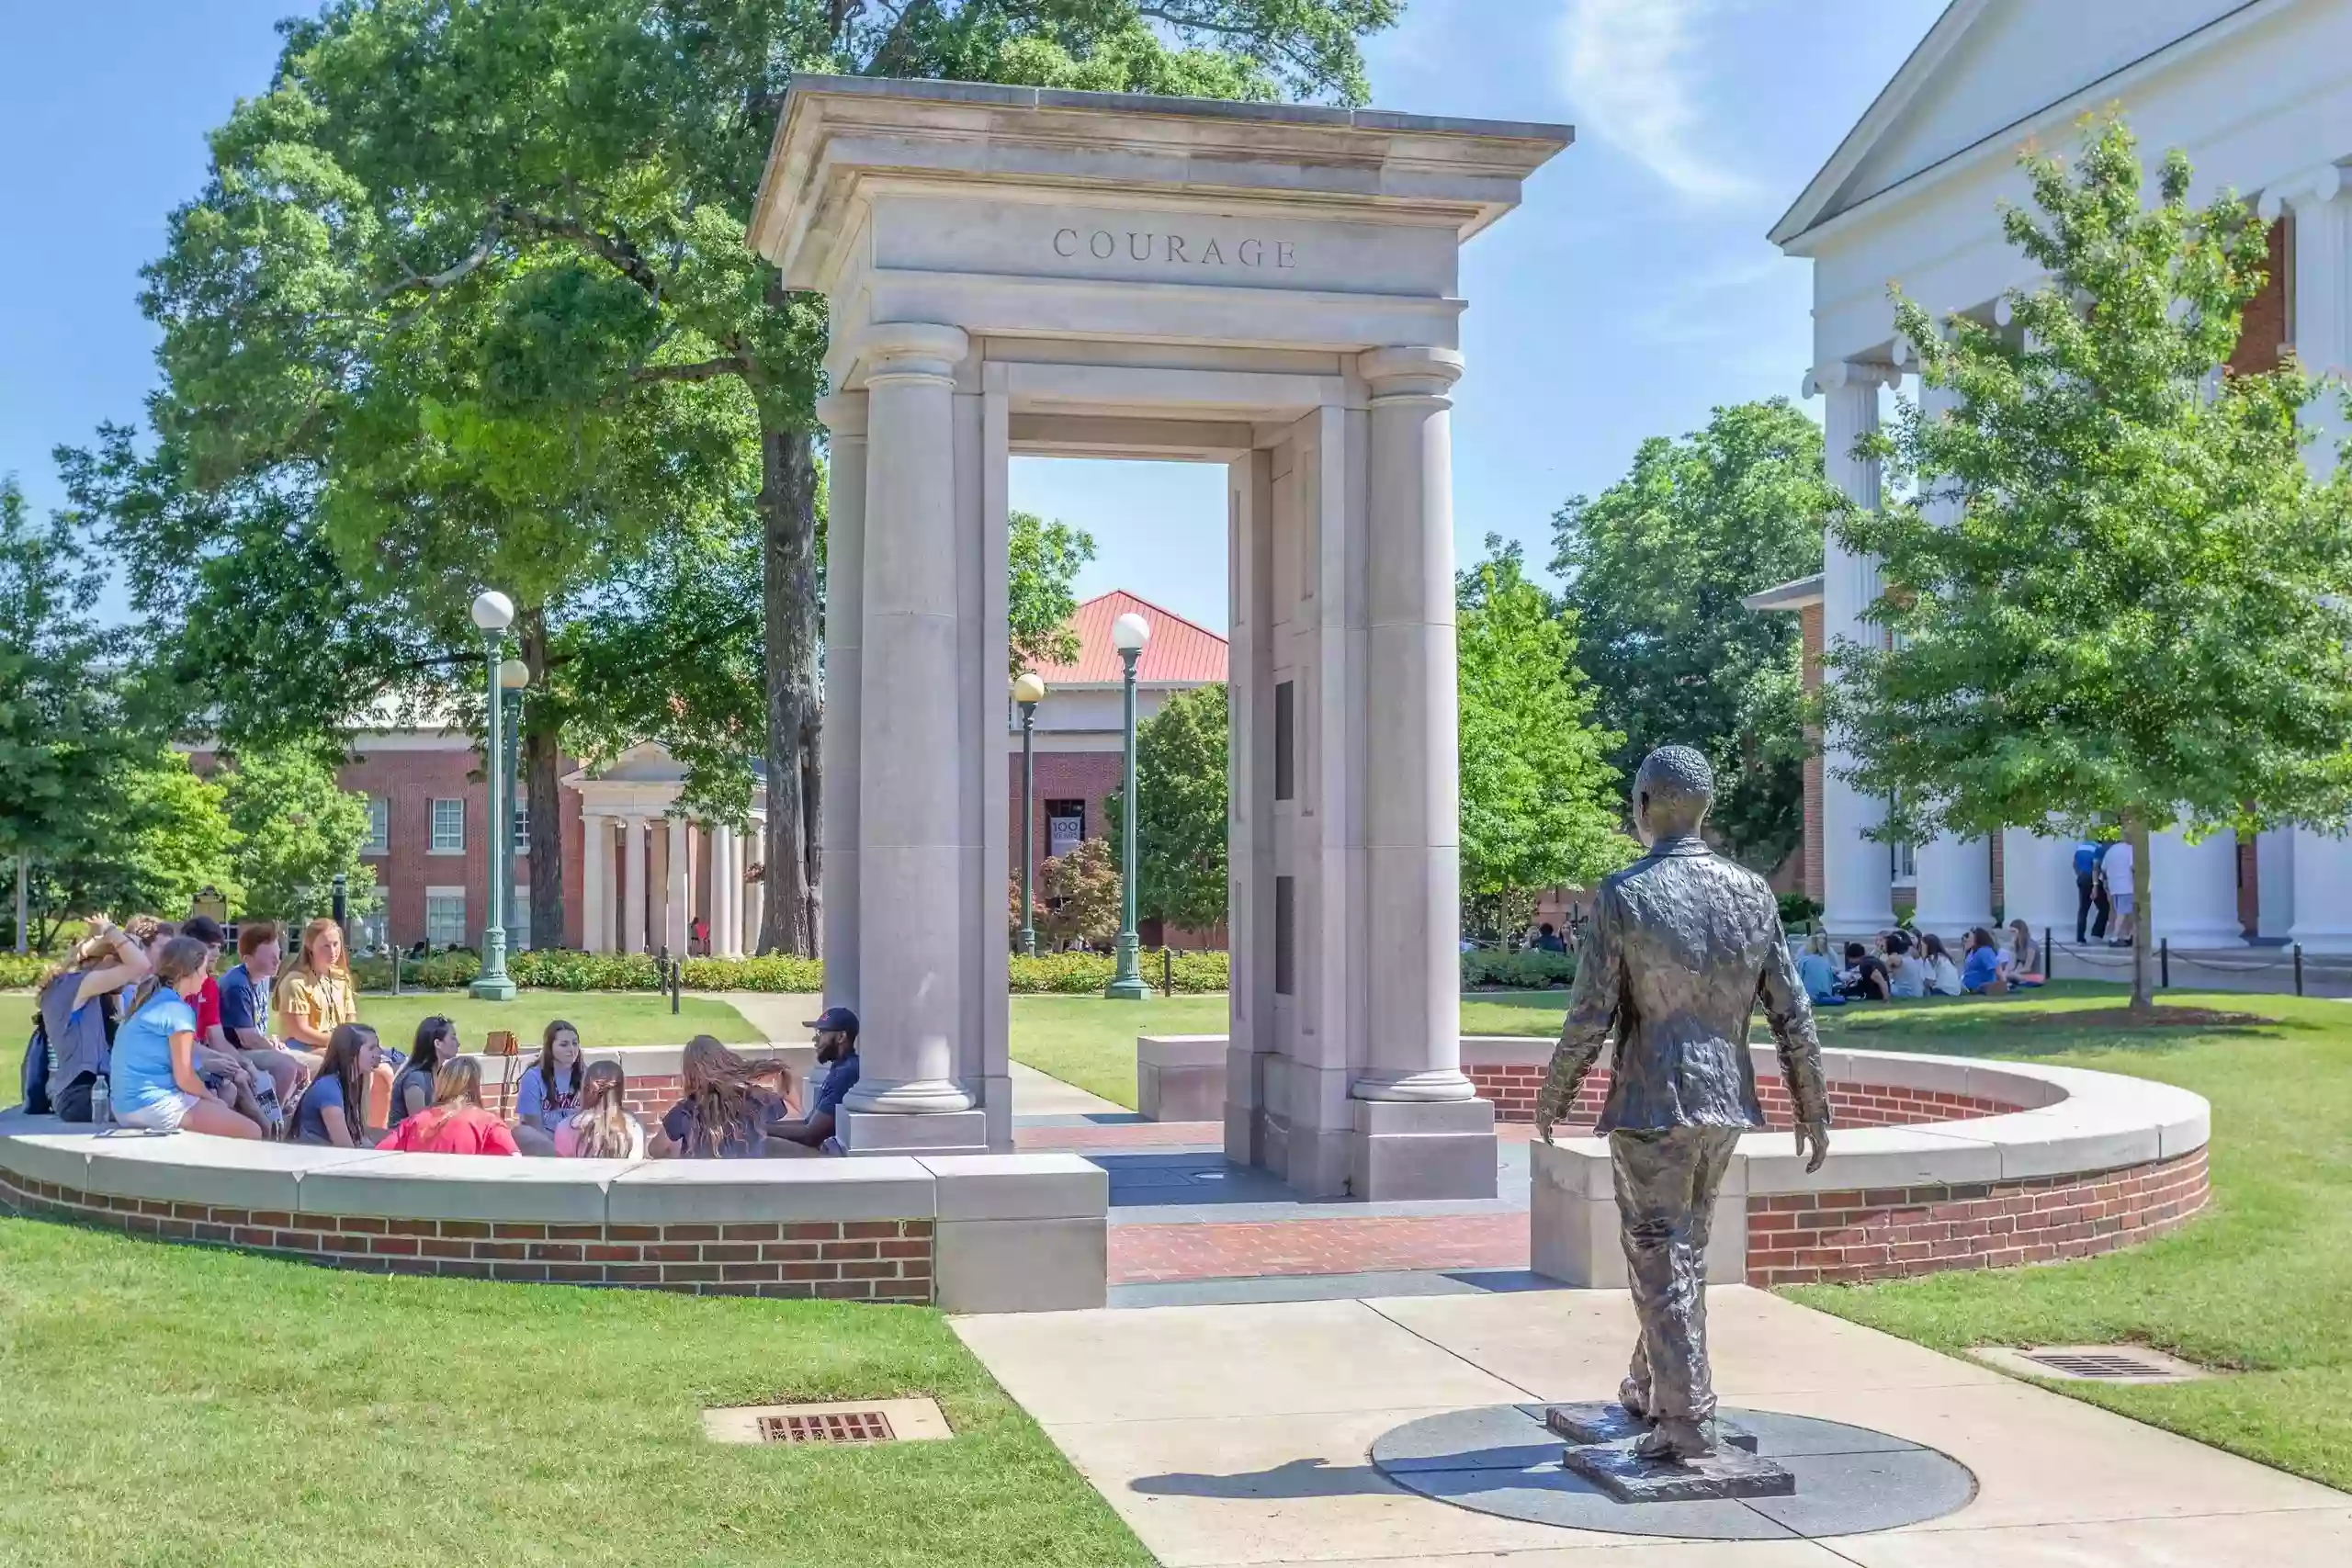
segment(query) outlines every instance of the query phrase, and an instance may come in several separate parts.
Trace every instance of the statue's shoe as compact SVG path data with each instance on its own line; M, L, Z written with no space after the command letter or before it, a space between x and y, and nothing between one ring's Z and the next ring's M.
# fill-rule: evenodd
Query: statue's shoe
M1713 1451L1713 1446L1704 1429L1698 1424L1674 1418L1660 1418L1649 1432L1635 1442L1634 1452L1642 1457L1653 1459L1690 1460L1703 1457Z

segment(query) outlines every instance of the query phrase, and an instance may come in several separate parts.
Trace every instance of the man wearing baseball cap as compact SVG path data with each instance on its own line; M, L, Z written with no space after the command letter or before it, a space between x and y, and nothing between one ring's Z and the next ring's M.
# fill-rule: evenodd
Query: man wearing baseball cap
M832 1156L846 1153L835 1134L835 1116L843 1099L859 1079L860 1063L855 1048L860 1021L852 1010L838 1006L826 1009L819 1018L808 1023L814 1032L818 1064L826 1069L799 1120L775 1122L767 1126L768 1136Z

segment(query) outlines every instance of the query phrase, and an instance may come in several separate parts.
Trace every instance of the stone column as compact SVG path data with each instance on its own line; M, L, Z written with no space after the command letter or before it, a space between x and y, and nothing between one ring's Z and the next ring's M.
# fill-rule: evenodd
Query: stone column
M2003 831L2003 919L2024 919L2039 942L2045 929L2060 942L2072 942L2076 898L2072 860L2075 840L2013 827Z
M623 951L637 954L647 951L648 839L646 818L639 814L629 814L624 820L622 938Z
M2237 903L2237 846L2234 833L2221 831L2192 846L2177 830L2150 834L2151 936L2168 941L2175 949L2189 950L2241 947L2246 945Z
M820 833L823 878L822 943L825 1002L855 1009L859 1006L860 826L865 538L866 519L868 393L838 391L820 400L816 411L829 431L827 580L831 586L825 604L824 716L820 742L822 787Z
M1351 1152L1354 1195L1374 1200L1484 1196L1495 1190L1494 1113L1460 1069L1459 861L1455 593L1451 486L1450 389L1463 370L1461 355L1444 348L1395 347L1362 355L1358 367L1370 389L1366 553L1367 768L1365 778L1367 1003L1363 1060L1350 1092L1357 1104Z
M1849 759L1834 736L1826 738L1822 797L1825 927L1839 937L1864 937L1893 926L1891 846L1863 835L1885 820L1885 802L1863 794L1837 776ZM1830 484L1860 507L1875 509L1881 504L1881 476L1876 462L1852 455L1854 442L1876 429L1878 389L1892 378L1892 367L1841 361L1816 371L1811 379L1825 396L1825 469ZM1877 562L1845 551L1833 537L1825 542L1824 602L1825 649L1842 639L1863 641L1882 635L1859 616L1880 594Z
M734 835L730 827L721 824L707 829L710 856L709 883L707 901L711 949L715 956L732 957L740 955L733 930L734 911L732 908Z
M1993 924L1990 839L1963 840L1941 834L1915 847L1917 880L1914 919L1920 930L1949 937L1968 929ZM1923 500L1922 513L1939 526L1951 527L1958 524L1962 509L1958 497L1937 495ZM1931 418L1940 416L1958 403L1957 394L1950 389L1921 386L1921 410Z
M869 428L862 583L857 938L862 1077L844 1103L843 1143L855 1153L915 1148L986 1148L985 1119L953 1077L963 997L960 890L962 746L954 383L970 344L961 329L927 323L886 323L871 328L864 344Z
M2257 935L2266 939L2289 940L2297 917L2295 896L2296 828L2290 826L2263 830L2256 838Z
M611 844L610 820L601 815L582 813L582 946L589 953L603 953L610 950L612 923L608 885Z
M683 815L667 818L666 886L662 939L673 957L683 957L687 953L692 904L689 823Z
M2291 868L2288 878L2291 892L2291 922L2285 934L2308 951L2323 953L2352 953L2352 842L2339 829L2333 831L2300 823L2291 829ZM2269 894L2268 865L2265 864L2261 892Z

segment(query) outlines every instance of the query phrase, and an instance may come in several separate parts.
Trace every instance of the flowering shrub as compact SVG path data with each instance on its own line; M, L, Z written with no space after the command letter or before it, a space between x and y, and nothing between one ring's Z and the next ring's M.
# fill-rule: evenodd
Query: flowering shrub
M13 953L0 953L0 989L26 988L35 985L42 972L54 961L37 954L18 955Z

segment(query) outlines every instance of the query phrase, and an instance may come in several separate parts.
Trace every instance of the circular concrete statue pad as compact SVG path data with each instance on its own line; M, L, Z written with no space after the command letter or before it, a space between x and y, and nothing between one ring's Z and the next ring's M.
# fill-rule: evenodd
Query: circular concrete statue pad
M1725 1407L1720 1415L1755 1437L1758 1456L1775 1461L1795 1476L1793 1495L1699 1501L1623 1504L1560 1463L1566 1441L1544 1427L1545 1404L1484 1407L1428 1417L1394 1428L1374 1441L1370 1457L1375 1469L1401 1487L1473 1511L1571 1529L1702 1540L1807 1539L1889 1529L1952 1513L1973 1500L1977 1483L1969 1469L1939 1451L1885 1434L1817 1419Z

